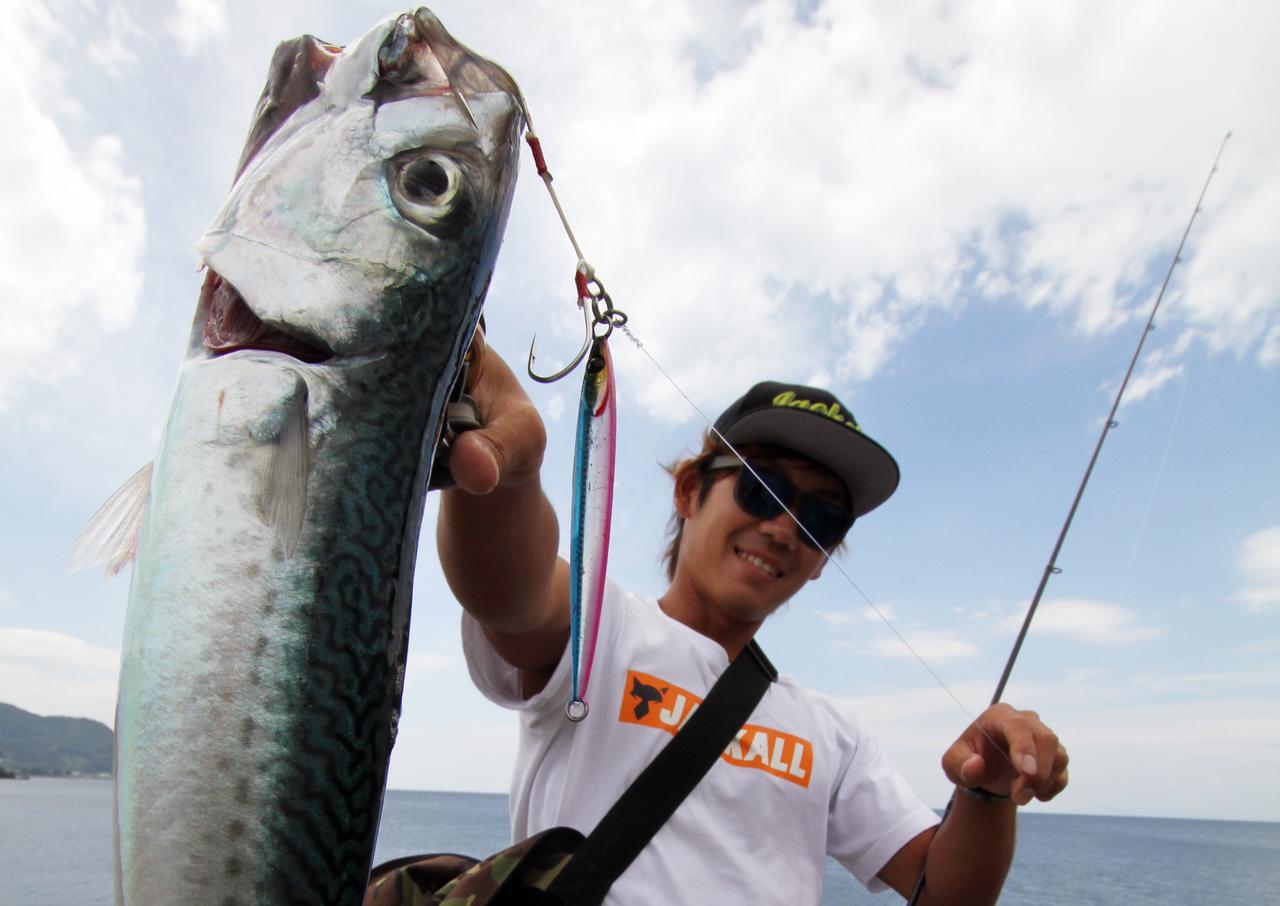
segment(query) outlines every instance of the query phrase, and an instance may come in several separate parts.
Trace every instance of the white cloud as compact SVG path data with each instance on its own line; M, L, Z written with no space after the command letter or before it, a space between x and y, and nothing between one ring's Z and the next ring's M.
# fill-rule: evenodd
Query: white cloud
M119 663L119 653L112 650L93 646L71 636L57 632L8 627L0 627L0 657L12 661L22 660L35 661L68 668L98 672L115 672Z
M0 209L0 371L0 410L4 409L25 382L54 380L79 366L65 346L69 333L87 319L106 329L119 329L132 319L141 287L140 260L145 238L139 181L128 172L120 139L106 133L73 145L48 111L74 109L74 97L66 95L58 65L45 51L47 42L59 39L58 23L39 9L16 3L0 12L0 40L8 50L0 59L0 113L7 125L8 137L0 146L0 172L7 174L5 203Z
M1186 297L1164 315L1175 327L1189 323L1218 349L1259 346L1280 315L1280 267L1265 250L1280 174L1266 163L1280 153L1280 129L1253 114L1267 105L1262 87L1280 78L1256 7L1077 4L1055 12L989 1L937 8L933 14L842 1L821 4L804 25L787 2L681 5L662 17L598 11L555 22L559 41L611 49L583 79L568 58L533 68L526 88L576 233L650 353L710 406L766 371L803 376L817 359L838 357L837 380L861 380L884 369L899 344L935 312L954 310L967 298L1045 308L1086 333L1130 325L1149 308L1151 283L1173 251L1227 119L1251 120L1252 132L1238 136L1223 167L1252 173L1248 180L1218 178L1175 282ZM685 419L689 410L665 382L657 379L640 394L652 415ZM1173 361L1141 378L1137 393L1152 391L1180 367ZM1192 72L1183 65L1188 53L1204 63Z
M164 24L170 35L177 40L181 52L187 56L192 56L207 50L211 44L225 40L228 34L228 19L226 0L176 0L175 8Z
M0 687L7 702L34 713L89 717L111 725L113 720L119 662L119 652L88 644L64 633L0 626Z
M917 655L927 663L968 658L977 654L980 650L963 636L943 631L903 632L908 644L904 645L903 641L896 636L880 638L868 645L846 642L836 642L837 647L849 647L871 656L899 659L916 659Z
M1235 598L1251 613L1269 613L1280 612L1280 526L1273 526L1252 534L1244 540L1237 555L1237 567L1241 577L1241 587Z
M88 58L111 76L117 77L137 63L136 45L148 38L147 33L130 16L122 4L112 1L106 7L103 26L98 29L87 50Z
M1186 288L1178 312L1206 338L1212 349L1245 355L1256 347L1259 364L1272 367L1280 363L1276 355L1276 336L1280 329L1280 262L1275 254L1274 225L1280 217L1280 182L1274 167L1257 159L1263 135L1242 133L1231 141L1239 141L1243 147L1230 148L1223 164L1222 186L1215 185L1211 191L1221 190L1223 198L1216 203L1206 202L1205 220L1197 223L1200 241L1182 279Z
M1246 670L1239 669L1235 664L1230 663L1214 672L1188 670L1176 673L1137 672L1130 677L1129 687L1133 690L1157 695L1167 700L1183 701L1271 692L1280 688L1280 669L1270 664L1252 665ZM1270 652L1268 646L1264 645L1243 645L1238 649L1241 654L1263 655ZM1270 648L1274 648L1277 640L1271 640Z
M867 693L838 697L837 701L875 729L883 740L892 740L895 745L911 745L924 744L936 746L938 756L958 733L985 708L991 694L990 682L966 682L943 688L937 685L885 692Z
M950 608L953 613L974 623L985 624L1005 615L1007 610L1006 606L997 599L993 598L985 603L976 605L954 605Z
M1280 364L1280 323L1268 330L1263 340L1259 353L1259 363L1267 367L1273 367Z
M868 622L883 624L887 621L892 622L896 617L896 611L892 605L881 603L873 607L868 605L858 608L839 610L814 610L812 614L830 626L837 626Z
M872 640L833 639L831 647L856 651L865 656L891 659L922 660L927 664L942 661L970 658L980 651L964 634L941 630L907 629L896 625L896 607L886 603L838 610L814 610L813 614L829 626L835 628L858 624L873 623L882 628Z
M1129 609L1108 603L1084 599L1044 599L1037 610L1033 630L1037 635L1059 635L1083 641L1104 644L1127 644L1157 638L1165 633L1161 627L1142 624L1138 614ZM1006 628L1016 631L1024 619L1024 612L1009 616L1004 621Z
M1239 646L1239 652L1248 655L1280 655L1280 637L1272 637L1255 639Z
M888 621L893 621L897 616L897 611L893 604L880 603L873 606L869 605L861 608L859 612L864 621L882 623Z
M1180 364L1160 364L1152 362L1148 362L1145 368L1135 374L1128 387L1122 405L1140 401L1155 393L1170 381L1184 373L1184 367Z

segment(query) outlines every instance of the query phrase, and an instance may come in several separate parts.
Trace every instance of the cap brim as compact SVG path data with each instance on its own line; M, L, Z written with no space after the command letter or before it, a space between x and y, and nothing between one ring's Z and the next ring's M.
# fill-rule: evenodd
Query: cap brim
M853 515L860 517L878 507L894 493L900 481L900 470L895 460L885 448L859 431L812 414L779 408L751 412L740 418L724 436L735 446L746 444L769 444L792 450L826 467L841 480L850 492Z

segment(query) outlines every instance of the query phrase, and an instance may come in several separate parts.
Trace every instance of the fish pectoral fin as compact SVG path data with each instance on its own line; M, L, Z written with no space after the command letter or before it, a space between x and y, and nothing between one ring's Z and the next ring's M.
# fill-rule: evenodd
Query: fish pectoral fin
M291 557L296 550L300 535L305 509L307 480L309 468L309 444L306 393L299 393L289 404L279 434L275 440L260 497L260 514L264 522L273 529L285 558Z
M107 561L106 577L113 577L135 557L139 539L148 500L153 466L149 461L128 479L93 515L81 530L74 544L69 558L68 569L73 572Z

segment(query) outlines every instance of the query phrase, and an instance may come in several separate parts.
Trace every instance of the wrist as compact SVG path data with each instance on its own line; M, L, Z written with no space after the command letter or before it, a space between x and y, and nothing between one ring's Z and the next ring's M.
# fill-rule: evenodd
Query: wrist
M1002 804L1011 802L1010 796L998 794L981 787L972 787L961 784L957 786L958 791L965 797L978 802L993 804Z

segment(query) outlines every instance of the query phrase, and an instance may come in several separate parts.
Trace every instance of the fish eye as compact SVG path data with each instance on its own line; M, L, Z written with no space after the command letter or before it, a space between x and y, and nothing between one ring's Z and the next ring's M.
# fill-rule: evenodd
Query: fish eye
M397 209L406 220L442 239L457 238L469 223L472 208L464 163L438 151L419 149L400 154L389 162L388 179L391 197Z
M440 199L449 189L449 175L439 161L433 158L413 160L401 170L400 179L402 189L408 198L419 203L431 203Z

